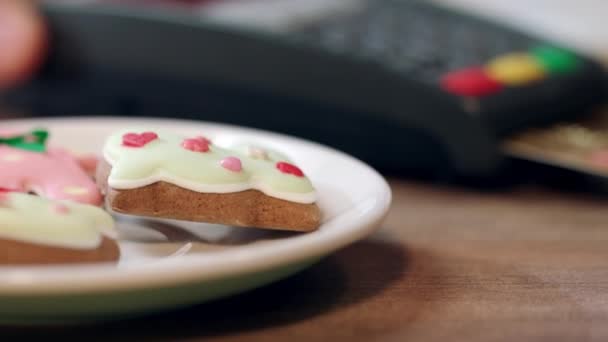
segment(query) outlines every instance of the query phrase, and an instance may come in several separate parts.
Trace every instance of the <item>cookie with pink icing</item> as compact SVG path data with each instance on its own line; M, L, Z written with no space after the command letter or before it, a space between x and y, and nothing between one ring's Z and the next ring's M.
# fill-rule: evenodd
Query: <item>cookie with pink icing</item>
M42 130L36 130L25 134L0 137L0 188L8 189L19 192L32 193L51 199L62 200L68 200L95 205L101 205L102 197L90 175L90 170L93 166L93 160L89 157L79 159L63 148L46 148L48 133Z

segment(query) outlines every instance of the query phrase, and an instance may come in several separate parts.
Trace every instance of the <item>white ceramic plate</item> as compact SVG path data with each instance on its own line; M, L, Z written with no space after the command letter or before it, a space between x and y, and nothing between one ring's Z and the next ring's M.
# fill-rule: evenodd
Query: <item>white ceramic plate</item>
M389 208L391 193L386 181L368 165L337 151L308 141L262 131L203 122L154 119L125 119L109 118L68 118L13 120L3 121L3 129L28 130L37 127L47 128L52 133L48 144L69 148L79 153L99 153L106 136L117 129L141 126L162 128L185 134L203 134L219 145L229 146L241 142L254 142L284 152L310 177L319 194L319 205L325 218L318 232L299 234L175 221L150 221L123 216L117 217L122 256L118 265L96 264L73 266L29 267L0 267L0 321L16 323L45 323L119 318L186 306L248 290L288 276L312 264L327 255L372 233L378 226Z

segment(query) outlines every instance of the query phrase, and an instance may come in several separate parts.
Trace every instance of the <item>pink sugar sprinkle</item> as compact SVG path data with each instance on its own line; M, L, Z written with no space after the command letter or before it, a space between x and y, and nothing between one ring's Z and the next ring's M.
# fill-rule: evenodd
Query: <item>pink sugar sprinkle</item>
M209 150L209 144L206 140L195 138L188 138L190 139L185 139L182 143L182 147L188 150L190 150L196 152L208 152Z
M221 166L228 170L232 171L233 172L240 172L242 169L242 164L240 159L236 157L226 157L220 161Z

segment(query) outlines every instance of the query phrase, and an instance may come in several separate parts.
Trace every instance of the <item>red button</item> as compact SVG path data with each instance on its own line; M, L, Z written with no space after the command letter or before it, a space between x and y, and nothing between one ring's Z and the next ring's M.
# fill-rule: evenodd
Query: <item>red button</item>
M476 67L458 70L448 73L441 80L441 87L445 90L451 93L462 96L479 96L488 95L497 92L502 89L502 84L499 82L489 77L482 68Z

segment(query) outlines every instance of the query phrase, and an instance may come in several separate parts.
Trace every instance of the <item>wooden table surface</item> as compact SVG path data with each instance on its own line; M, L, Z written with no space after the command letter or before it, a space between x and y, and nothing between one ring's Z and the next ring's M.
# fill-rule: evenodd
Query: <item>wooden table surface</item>
M90 327L62 327L38 329L6 328L0 330L0 335L25 335L33 332L60 340L84 335L93 340L248 341L320 341L324 340L379 341L578 341L608 340L608 200L588 196L563 193L535 187L521 187L489 192L453 187L441 187L393 179L394 204L382 229L372 237L338 252L310 269L281 282L232 298L183 310L135 320Z

